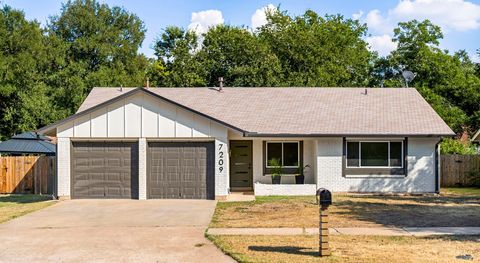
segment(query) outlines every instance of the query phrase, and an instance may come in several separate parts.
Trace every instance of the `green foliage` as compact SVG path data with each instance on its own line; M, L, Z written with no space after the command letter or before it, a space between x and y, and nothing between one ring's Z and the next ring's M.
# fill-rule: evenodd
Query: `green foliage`
M477 153L475 147L469 143L463 143L458 140L449 138L447 138L442 141L440 146L441 152L441 154L455 154L470 155L475 154Z
M202 47L198 54L199 59L207 72L206 79L208 86L215 86L218 82L218 77L223 76L225 80L225 84L229 86L276 86L280 84L279 80L282 73L280 63L277 57L272 53L267 45L246 29L235 27L221 25L211 29L205 34Z
M471 186L480 187L480 171L478 170L472 170L474 171L469 171L467 174L467 176L469 183Z
M0 140L19 132L35 129L72 114L94 86L142 86L148 76L152 86L178 87L217 86L218 77L224 77L226 86L305 86L346 87L371 86L400 87L405 85L401 72L409 69L417 74L412 84L455 132L474 131L480 129L480 64L472 62L465 51L461 50L451 54L439 48L439 41L444 37L440 28L427 20L401 22L394 31L394 39L399 47L387 57L379 57L376 52L370 52L364 38L367 32L366 25L339 15L320 15L309 9L302 15L293 16L284 11L272 11L267 14L267 24L255 30L228 25L220 25L212 28L202 35L174 26L167 27L153 44L156 58L148 59L138 52L146 31L143 22L134 14L120 7L112 7L94 0L73 0L65 3L58 15L52 17L46 27L42 29L36 21L28 21L20 11L4 6L0 11ZM451 152L469 151L452 142L445 141L446 149Z
M361 25L357 20L345 19L340 15L328 15L321 17L312 10L308 10L301 16L292 17L285 12L274 12L267 14L268 23L259 30L258 34L261 39L268 44L271 50L281 62L283 74L282 86L323 86L327 87L340 86L361 86L366 85L370 69L370 62L372 55L367 48L367 44L362 38L367 32L367 25Z
M268 161L268 165L272 167L271 170L271 174L272 178L274 177L281 176L283 173L283 168L281 164L279 159L275 158L272 159Z
M47 89L43 81L45 77L43 70L48 64L45 46L43 44L43 38L42 31L37 22L30 22L25 19L23 12L4 6L0 11L0 117L0 140L7 138L18 132L34 129L38 126L48 124L54 117L51 108L51 101L48 96Z
M119 7L110 7L105 4L101 4L93 0L77 0L69 1L63 5L60 15L52 17L47 29L48 33L47 37L52 47L51 52L57 55L47 83L53 88L52 94L60 109L67 109L68 114L73 113L94 86L139 86L143 85L145 73L148 63L144 56L138 54L138 50L144 38L145 29L142 21L136 16Z
M183 87L206 86L206 82L203 76L203 67L196 57L196 53L198 42L198 38L194 32L184 30L178 27L167 27L165 31L157 41L154 48L155 54L158 58L149 69L148 74L152 81L152 85L170 87Z
M399 27L394 30L394 39L399 47L386 58L375 62L374 72L380 72L384 74L377 74L377 82L381 82L378 77L384 77L383 83L387 86L403 86L403 80L400 73L404 70L409 70L415 72L416 76L410 85L416 87L425 98L453 130L460 133L469 126L471 131L480 128L480 102L480 79L476 71L478 65L471 61L465 51L459 51L452 55L439 49L439 40L444 37L440 28L427 20L420 22L416 20L399 23Z

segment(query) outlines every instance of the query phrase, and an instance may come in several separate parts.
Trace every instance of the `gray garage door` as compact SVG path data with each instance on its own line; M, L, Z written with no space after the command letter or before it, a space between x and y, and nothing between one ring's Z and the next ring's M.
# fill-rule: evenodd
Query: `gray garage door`
M214 199L214 144L205 142L152 142L148 144L147 165L147 180L148 198L194 199Z
M72 194L72 198L110 198L114 199L121 198L138 198L138 143L134 142L72 142Z

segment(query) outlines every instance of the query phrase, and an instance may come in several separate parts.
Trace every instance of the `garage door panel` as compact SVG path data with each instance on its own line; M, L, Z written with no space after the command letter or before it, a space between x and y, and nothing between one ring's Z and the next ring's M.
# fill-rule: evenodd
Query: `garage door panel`
M204 199L214 199L214 169L214 162L213 143L195 142L188 143L180 142L150 142L147 155L148 165L147 172L148 176L147 180L148 194L148 198L161 198Z
M133 142L72 142L72 198L137 198L138 194L138 144Z

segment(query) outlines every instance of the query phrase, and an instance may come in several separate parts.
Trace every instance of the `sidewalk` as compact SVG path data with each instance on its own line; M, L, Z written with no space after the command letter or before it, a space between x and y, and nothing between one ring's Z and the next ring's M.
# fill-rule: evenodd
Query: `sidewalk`
M402 228L378 227L373 228L330 228L329 230L331 235L364 235L387 236L420 236L443 235L480 235L480 227L406 227ZM211 228L206 232L211 235L318 235L319 232L318 228Z

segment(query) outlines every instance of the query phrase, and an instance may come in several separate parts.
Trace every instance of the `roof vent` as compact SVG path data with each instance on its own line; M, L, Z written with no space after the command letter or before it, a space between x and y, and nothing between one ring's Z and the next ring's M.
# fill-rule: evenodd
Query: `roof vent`
M223 77L219 77L218 79L219 83L219 91L222 91L223 87L224 81Z

